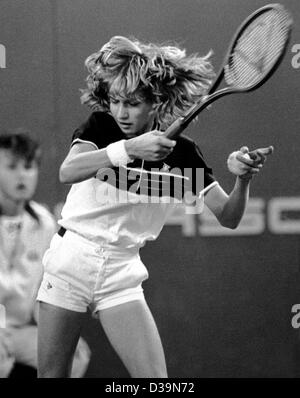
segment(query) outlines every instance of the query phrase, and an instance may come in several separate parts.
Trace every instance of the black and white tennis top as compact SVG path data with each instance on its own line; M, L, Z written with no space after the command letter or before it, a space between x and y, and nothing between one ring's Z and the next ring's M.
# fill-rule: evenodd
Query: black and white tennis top
M212 187L217 184L211 169L206 165L202 153L194 142L188 138L180 136L171 154L162 161L150 162L137 159L125 167L100 169L95 177L72 185L62 212L62 219L58 222L63 227L79 234L97 243L127 248L143 246L146 241L156 239L168 217L176 205L189 195L198 195L201 190ZM89 143L96 149L104 149L110 144L126 138L111 115L101 112L95 112L73 133L72 145L79 142Z

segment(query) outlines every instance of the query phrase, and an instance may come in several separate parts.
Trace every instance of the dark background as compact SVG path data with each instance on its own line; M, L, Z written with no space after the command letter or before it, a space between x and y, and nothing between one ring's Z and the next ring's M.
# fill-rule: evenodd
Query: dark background
M300 377L299 329L293 329L291 307L299 301L299 234L273 235L267 228L259 235L206 237L199 235L184 237L180 226L166 226L158 241L151 243L142 251L143 259L150 272L150 279L144 284L147 298L157 322L165 348L170 377ZM80 105L79 88L84 88L86 73L83 63L87 56L98 49L114 35L133 35L142 40L162 42L175 40L190 52L207 53L210 49L214 50L213 64L218 68L233 33L246 16L267 2L258 0L0 0L0 43L6 46L6 69L0 69L0 113L1 129L27 128L42 141L44 157L40 181L36 199L48 205L52 211L64 199L68 189L58 182L58 168L67 152L72 132L89 114L89 110ZM197 123L189 127L188 134L197 141L223 187L229 191L235 181L226 169L226 160L229 153L243 145L254 147L274 145L275 153L252 185L251 196L262 198L267 204L272 197L300 197L298 148L300 143L298 134L300 117L298 113L300 70L292 67L292 46L300 42L299 22L300 12L300 0L281 0L293 13L295 26L291 43L282 66L272 79L258 91L244 96L234 96L217 102L209 112L204 112ZM127 377L126 373L96 322L88 318L84 333L94 351L87 377Z

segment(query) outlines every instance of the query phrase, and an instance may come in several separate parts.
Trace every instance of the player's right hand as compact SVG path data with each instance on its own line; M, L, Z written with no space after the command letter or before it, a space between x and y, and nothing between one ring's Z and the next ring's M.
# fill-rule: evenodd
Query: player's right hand
M268 156L273 154L274 150L274 147L272 146L268 146L270 147L260 148L256 149L250 152L249 153L250 158L254 161L256 165L263 165L267 159Z
M133 138L129 139L125 143L126 150L129 156L133 159L143 159L147 161L156 161L161 160L168 156L173 150L176 144L176 141L169 139L164 136L164 133L158 130L154 130L149 132Z

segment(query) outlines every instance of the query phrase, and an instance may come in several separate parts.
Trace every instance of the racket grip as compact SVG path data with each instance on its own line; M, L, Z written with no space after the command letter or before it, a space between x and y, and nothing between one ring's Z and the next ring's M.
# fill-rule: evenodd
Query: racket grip
M165 136L170 139L173 139L180 135L181 133L185 128L186 127L183 122L184 122L184 117L179 117L181 118L176 119L167 129L165 132Z

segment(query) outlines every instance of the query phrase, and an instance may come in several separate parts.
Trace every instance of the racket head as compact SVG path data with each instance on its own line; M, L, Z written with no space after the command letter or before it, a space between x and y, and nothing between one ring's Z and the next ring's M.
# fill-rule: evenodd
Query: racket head
M281 4L269 4L257 10L248 17L238 28L227 53L221 72L212 87L210 88L209 93L213 92L218 85L223 76L230 90L245 92L253 90L261 86L265 81L269 79L281 63L287 49L291 34L293 22L291 15Z
M248 92L257 89L269 79L279 66L284 56L288 46L292 30L293 20L290 13L280 4L270 4L260 8L251 14L240 26L237 30L232 40L220 70L216 78L205 96L188 111L186 115L176 120L166 131L166 136L170 138L174 138L181 134L193 119L203 110L209 105L218 99L228 94ZM241 60L240 51L244 45L250 58L250 63ZM224 77L227 87L216 91Z

